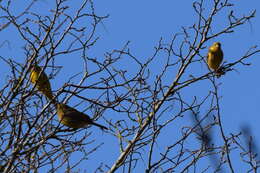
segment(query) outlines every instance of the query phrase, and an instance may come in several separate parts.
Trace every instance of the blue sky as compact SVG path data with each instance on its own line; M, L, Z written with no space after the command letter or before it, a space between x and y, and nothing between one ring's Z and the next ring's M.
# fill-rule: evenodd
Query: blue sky
M102 23L105 25L99 25L96 35L100 37L96 45L89 51L89 55L95 57L104 57L105 52L122 48L127 41L130 41L130 47L135 56L143 60L152 55L157 44L161 37L167 43L176 32L180 32L182 26L186 27L192 25L196 19L194 11L192 9L192 1L177 1L166 0L162 1L146 0L140 1L136 0L126 1L104 1L98 0L95 2L96 12L100 15L104 15L109 14L109 18ZM260 86L259 77L255 75L260 73L259 66L260 61L259 59L260 53L249 58L246 62L251 63L251 66L236 65L236 71L229 72L218 80L220 84L219 94L222 96L220 101L223 126L226 134L234 133L241 129L241 126L246 125L250 126L254 139L260 144L259 124L260 120L259 113ZM258 10L260 10L260 4L258 0L251 0L249 1L231 1L236 5L232 8L240 17L255 9L257 10L256 17L251 22L237 28L234 33L223 35L215 39L208 42L209 45L216 41L221 41L224 54L224 59L228 62L233 62L244 54L251 46L260 45L260 35L259 31L260 25L260 20L258 14ZM96 144L105 142L103 146L85 162L82 168L90 172L95 171L97 160L103 162L111 166L116 159L119 153L117 146L117 139L110 134L99 131L96 127L87 128L95 134L90 138L96 140ZM22 42L13 34L9 29L0 33L2 40L8 39L10 42L8 47L6 44L0 48L2 53L1 56L8 58L12 57L21 62L24 58L22 47ZM64 58L57 61L71 68L66 70L66 68L58 75L59 79L55 79L51 80L54 90L62 86L65 81L67 76L74 74L79 71L81 61L76 58L72 65L69 59ZM187 99L191 99L195 95L203 97L212 86L207 82L201 82L191 87L192 89L187 89ZM215 24L216 28L223 26L226 19L224 12L219 14ZM4 77L0 80L0 85L4 84L9 71L1 60L0 65ZM49 8L52 4L46 0L41 2L37 9L44 14L44 9ZM202 64L198 69L188 69L196 71L193 73L207 72L207 66ZM239 160L234 160L236 170L240 167ZM145 167L145 165L138 165L138 170L142 171ZM121 115L106 115L116 119ZM130 71L136 68L129 66ZM164 149L158 147L159 151ZM167 138L162 138L162 140L167 140ZM171 76L168 77L170 82ZM204 51L206 55L206 49Z

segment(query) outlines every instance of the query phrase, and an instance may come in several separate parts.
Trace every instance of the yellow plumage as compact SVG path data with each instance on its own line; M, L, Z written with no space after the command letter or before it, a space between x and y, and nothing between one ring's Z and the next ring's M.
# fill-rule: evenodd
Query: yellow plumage
M88 125L94 125L99 127L102 129L106 129L108 128L104 126L96 123L87 115L81 112L80 112L73 108L68 106L68 105L60 103L59 102L56 106L57 112L58 117L60 121L60 123L68 127L76 129L85 127Z
M218 42L214 42L216 43L212 43L214 44L209 48L207 56L207 63L210 69L215 71L218 77L220 77L218 76L222 74L219 74L218 71L219 67L223 59L223 51L221 49L221 44Z
M48 78L47 76L38 65L35 64L32 68L31 71L30 77L30 81L34 84L36 84L36 88L45 95L48 99L53 100L54 97L53 96L50 83Z

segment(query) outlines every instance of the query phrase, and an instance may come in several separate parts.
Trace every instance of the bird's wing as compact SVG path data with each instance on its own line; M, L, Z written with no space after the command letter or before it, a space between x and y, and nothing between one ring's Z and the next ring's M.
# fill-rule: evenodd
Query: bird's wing
M66 105L66 111L64 111L66 117L73 119L77 119L79 121L83 121L92 122L92 121L89 116L81 112L80 112L73 108Z
M221 49L220 52L221 62L222 62L224 55L223 51Z
M208 64L210 53L210 52L207 53L206 61Z
M62 104L62 107L64 107L63 110L64 108L64 112L80 112L75 109L65 104Z

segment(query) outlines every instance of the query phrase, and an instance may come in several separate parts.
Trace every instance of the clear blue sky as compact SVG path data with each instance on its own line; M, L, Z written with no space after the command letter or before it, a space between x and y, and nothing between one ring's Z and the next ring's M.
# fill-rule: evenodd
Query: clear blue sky
M166 0L162 1L146 0L140 1L136 0L126 1L106 1L96 0L95 5L98 14L103 15L109 14L109 18L104 22L104 26L100 25L97 34L101 38L89 53L93 57L103 57L105 52L121 48L127 41L131 41L130 48L139 59L150 57L161 36L167 43L176 32L180 32L182 26L186 27L191 25L196 20L192 6L192 1L178 1ZM260 118L259 113L260 101L260 78L255 74L260 74L259 63L260 65L260 54L258 54L245 61L253 64L250 66L244 66L240 65L236 66L236 71L229 72L224 76L219 79L220 87L221 103L221 113L223 125L226 134L238 132L244 123L250 126L253 134L253 138L260 144L260 130L259 126ZM234 1L235 5L233 8L234 12L240 16L248 13L255 9L257 10L255 18L248 24L238 27L234 33L222 36L217 39L209 41L209 46L212 42L221 41L224 53L224 57L227 62L233 62L246 52L253 45L260 45L260 19L258 15L260 8L260 2L256 0L248 1ZM81 166L89 172L95 171L97 161L103 162L111 166L116 159L119 153L117 146L117 139L112 135L98 131L96 127L92 127L87 130L94 131L91 139L96 139L96 144L104 142L104 145L85 162ZM0 32L1 41L8 39L10 42L8 47L7 44L0 48L2 57L17 59L22 56L21 63L24 58L22 47L15 36L9 31ZM67 76L79 72L77 64L82 62L75 60L75 65L65 59L64 65L70 66L71 70L59 74L60 80L56 79L52 80L53 88L56 89L62 85ZM186 96L191 98L194 96L205 96L206 92L211 86L206 81L193 87ZM0 80L1 86L5 81L10 69L6 68L5 64L0 61L0 65L3 77ZM51 4L47 0L41 2L37 8L43 13L43 9L50 8ZM223 20L216 21L216 26L222 26ZM142 172L146 165L139 165L138 169ZM235 167L236 171L240 166L237 159ZM225 20L224 12L218 17ZM200 67L206 72L207 68L206 65ZM191 69L196 72L202 69ZM158 149L163 151L164 147ZM121 115L112 115L116 117ZM74 3L75 6L79 4Z

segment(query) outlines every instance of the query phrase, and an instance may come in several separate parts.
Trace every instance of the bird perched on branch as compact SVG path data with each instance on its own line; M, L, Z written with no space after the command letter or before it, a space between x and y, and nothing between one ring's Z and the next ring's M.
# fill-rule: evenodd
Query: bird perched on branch
M220 77L223 72L220 71L219 67L223 59L223 51L221 49L221 44L218 42L214 42L212 46L211 45L208 51L207 58L207 63L210 69L215 71L215 72L218 78L219 77Z
M35 63L31 69L30 80L33 84L36 84L36 88L45 95L48 99L53 100L54 97L53 96L50 83L48 78L47 76L41 68L36 64Z
M105 129L107 130L108 128L102 125L96 123L87 115L81 112L80 112L73 108L65 104L59 103L57 103L56 106L58 117L60 121L60 123L68 127L76 129L85 127L88 125L93 125L97 126L103 130Z

